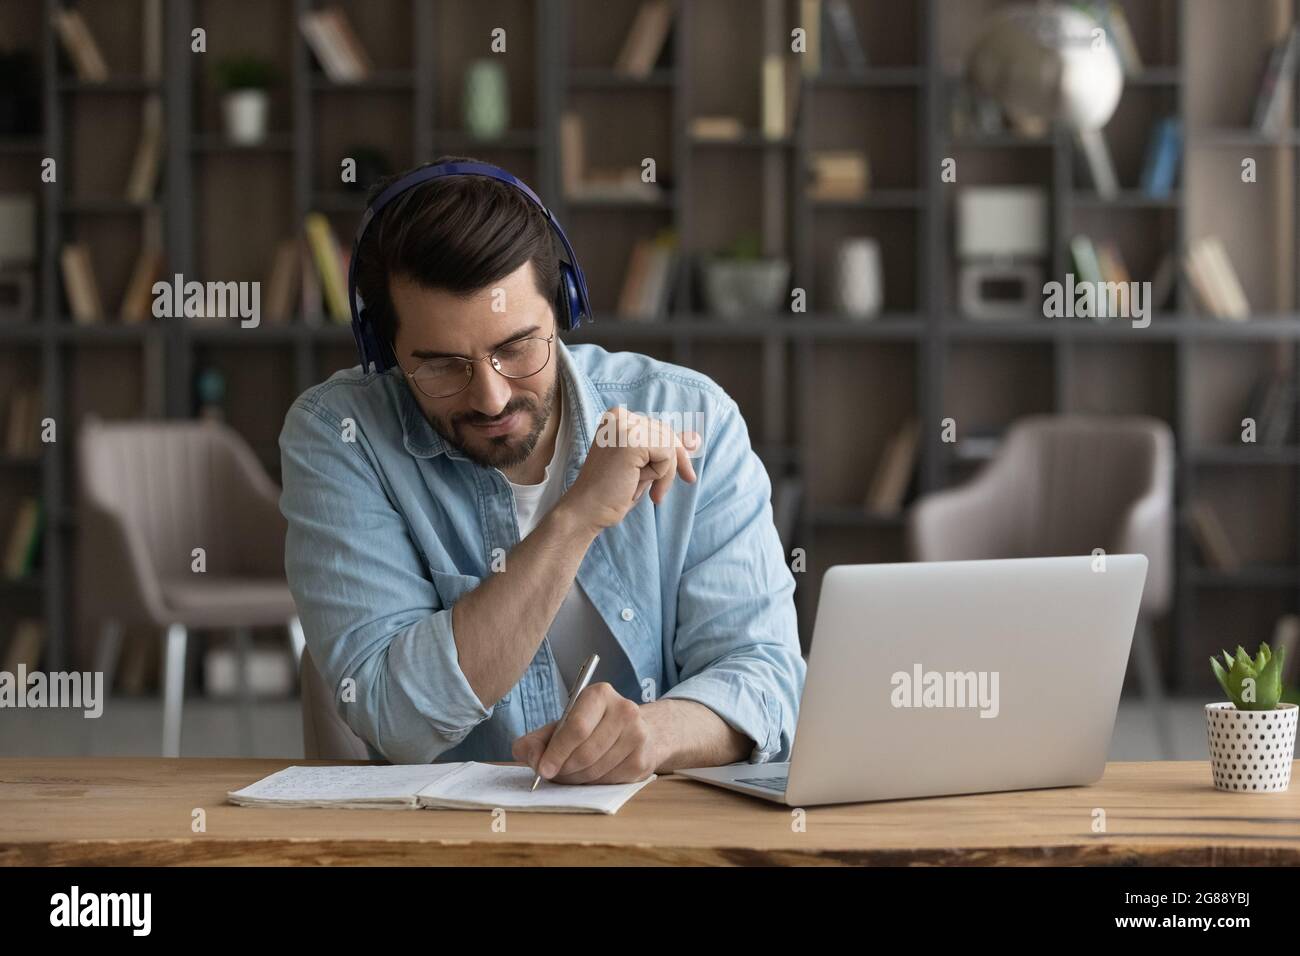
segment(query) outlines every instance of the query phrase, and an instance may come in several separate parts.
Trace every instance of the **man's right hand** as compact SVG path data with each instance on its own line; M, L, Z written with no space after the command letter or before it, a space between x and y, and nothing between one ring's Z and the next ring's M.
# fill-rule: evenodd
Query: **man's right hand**
M675 477L694 483L697 477L689 456L699 446L700 436L694 431L674 432L665 422L635 413L620 406L604 412L591 448L576 480L559 504L596 532L619 523L648 487L653 503L662 503Z

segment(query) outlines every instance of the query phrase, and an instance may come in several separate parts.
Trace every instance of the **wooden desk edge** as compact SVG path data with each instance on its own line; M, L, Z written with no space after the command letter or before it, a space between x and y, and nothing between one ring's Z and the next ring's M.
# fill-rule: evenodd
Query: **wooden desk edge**
M1047 846L819 849L685 846L605 843L594 841L529 843L500 840L362 840L302 838L286 839L101 839L0 843L0 866L477 866L841 866L1300 866L1300 851L1286 846L1210 846L1185 843L1116 842L1100 836L1096 841Z

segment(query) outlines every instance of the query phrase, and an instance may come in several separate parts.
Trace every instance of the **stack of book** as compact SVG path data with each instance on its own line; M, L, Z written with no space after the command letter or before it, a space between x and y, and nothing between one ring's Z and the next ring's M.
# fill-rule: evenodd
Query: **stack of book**
M810 182L808 189L808 198L816 200L851 200L866 197L870 187L870 172L868 159L864 152L856 150L822 150L812 152L809 158Z
M11 458L20 459L34 458L41 453L40 428L40 393L36 387L20 386L12 391L9 398L4 446L4 453Z
M374 71L373 63L342 9L334 7L322 10L302 13L299 22L301 31L321 67L331 82L345 84L363 81Z
M652 239L640 239L634 244L616 308L618 318L630 320L658 320L666 314L677 271L678 257L675 234L670 230L665 230Z
M1184 270L1196 298L1206 312L1216 318L1234 321L1245 321L1250 316L1250 306L1235 270L1222 241L1216 236L1208 236L1190 243L1184 258Z
M614 64L615 71L626 76L644 78L651 72L664 50L669 36L674 12L672 0L644 0L637 10L636 15Z

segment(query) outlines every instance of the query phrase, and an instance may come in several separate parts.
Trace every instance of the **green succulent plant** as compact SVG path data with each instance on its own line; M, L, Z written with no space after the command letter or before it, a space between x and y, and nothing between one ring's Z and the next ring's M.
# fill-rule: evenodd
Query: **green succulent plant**
M1227 669L1214 657L1210 658L1211 667L1220 684L1237 709L1256 711L1275 709L1282 695L1281 676L1285 661L1285 646L1275 656L1267 643L1262 643L1254 661L1239 644L1235 657L1224 651L1223 656Z

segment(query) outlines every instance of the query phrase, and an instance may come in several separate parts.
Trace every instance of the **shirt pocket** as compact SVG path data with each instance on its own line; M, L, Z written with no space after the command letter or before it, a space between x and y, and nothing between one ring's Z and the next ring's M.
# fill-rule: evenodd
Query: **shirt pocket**
M430 568L430 576L443 609L450 609L465 594L478 587L482 579L476 576L437 571ZM498 701L498 705L509 703L513 692L509 692Z

